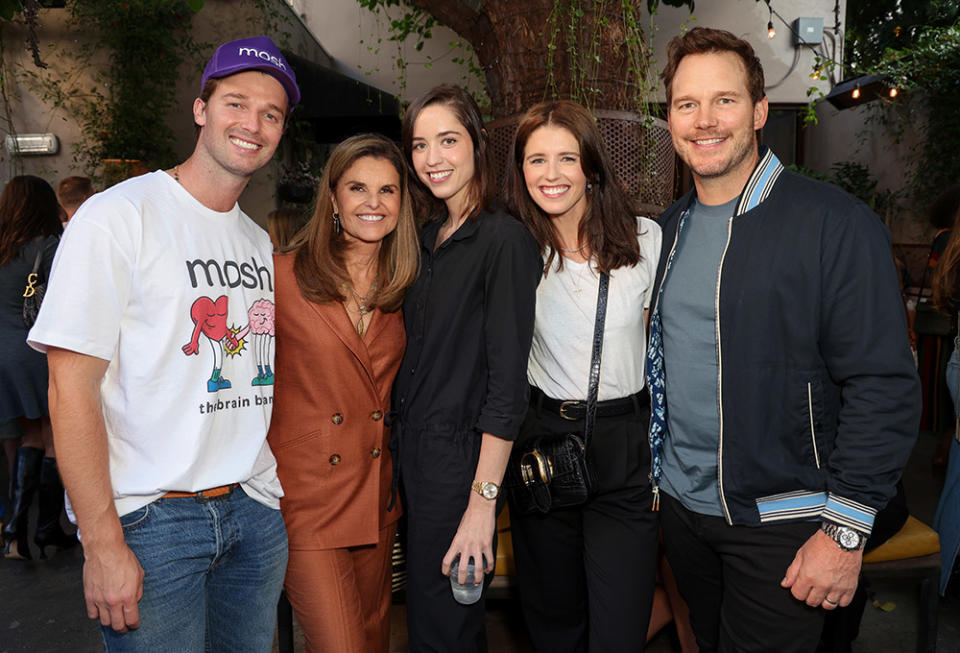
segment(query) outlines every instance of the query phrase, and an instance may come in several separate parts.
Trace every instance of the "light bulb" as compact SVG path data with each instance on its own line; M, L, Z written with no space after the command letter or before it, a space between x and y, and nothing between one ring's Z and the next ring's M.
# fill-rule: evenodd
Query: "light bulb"
M861 95L859 86L856 86L852 93L852 98L854 99L858 99Z
M768 30L767 34L770 39L774 38L776 33L774 27L772 20L768 22Z
M898 89L895 87L891 87L893 88L890 88L888 93L890 98L894 98L897 97L898 93Z

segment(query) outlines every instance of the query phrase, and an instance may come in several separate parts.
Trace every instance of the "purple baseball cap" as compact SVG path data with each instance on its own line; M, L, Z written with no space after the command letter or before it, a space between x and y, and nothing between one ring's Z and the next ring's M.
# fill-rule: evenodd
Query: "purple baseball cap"
M280 50L271 39L265 36L254 36L228 42L218 47L206 66L201 80L201 91L209 79L220 78L248 70L258 70L269 74L279 81L287 93L290 108L297 104L301 97L294 72L285 59Z

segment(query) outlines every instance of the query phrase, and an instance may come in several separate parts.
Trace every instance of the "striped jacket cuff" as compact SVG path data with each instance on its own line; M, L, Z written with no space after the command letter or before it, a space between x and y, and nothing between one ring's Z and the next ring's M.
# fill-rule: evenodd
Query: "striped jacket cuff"
M868 506L832 493L827 496L827 501L821 519L852 528L869 535L872 531L874 521L877 510Z

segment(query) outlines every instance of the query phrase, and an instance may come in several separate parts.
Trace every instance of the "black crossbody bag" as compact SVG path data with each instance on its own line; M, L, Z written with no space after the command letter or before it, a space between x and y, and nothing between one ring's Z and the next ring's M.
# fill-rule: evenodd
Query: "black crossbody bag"
M546 513L553 509L581 505L589 499L595 486L587 464L586 453L595 422L603 338L609 281L608 274L601 274L600 278L595 326L589 376L585 422L583 434L570 433L537 437L526 446L512 453L505 475L505 486L510 496L512 510L521 514Z

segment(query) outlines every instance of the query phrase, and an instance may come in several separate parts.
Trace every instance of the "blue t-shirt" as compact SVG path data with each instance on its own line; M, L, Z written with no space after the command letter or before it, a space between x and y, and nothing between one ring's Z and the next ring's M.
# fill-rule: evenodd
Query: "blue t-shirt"
M694 202L678 237L673 261L664 286L660 308L662 322L668 433L663 446L661 487L690 510L702 514L722 516L717 474L719 442L718 377L716 313L720 264L727 238L728 224L735 210L737 197L726 204L712 206Z

